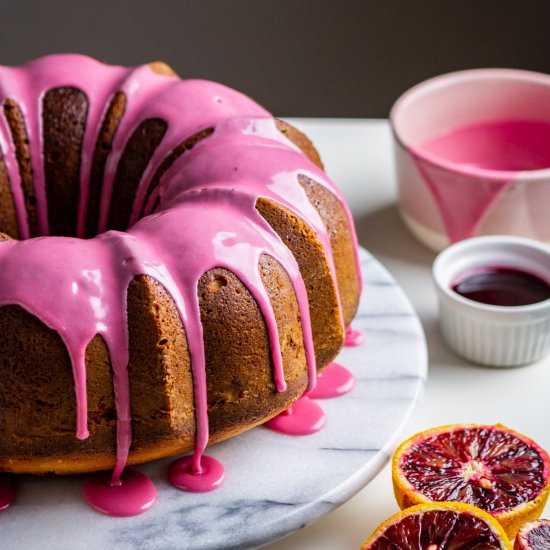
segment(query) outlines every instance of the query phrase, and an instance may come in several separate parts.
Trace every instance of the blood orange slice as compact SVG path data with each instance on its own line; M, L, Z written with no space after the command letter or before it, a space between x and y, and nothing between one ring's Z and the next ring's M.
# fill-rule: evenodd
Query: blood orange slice
M547 453L532 440L501 425L454 425L432 429L416 435L403 443L394 454L392 472L395 495L401 509L419 503L439 501L459 501L479 507L489 513L500 522L510 538L514 537L522 523L539 517L547 500L550 489L550 460Z
M514 546L514 550L548 550L550 547L550 520L542 519L543 520L530 521L524 524L520 529L516 538Z
M363 545L360 550L442 550L512 550L511 543L499 523L487 513L473 506L456 502L450 503L433 503L416 505L396 514L381 524Z

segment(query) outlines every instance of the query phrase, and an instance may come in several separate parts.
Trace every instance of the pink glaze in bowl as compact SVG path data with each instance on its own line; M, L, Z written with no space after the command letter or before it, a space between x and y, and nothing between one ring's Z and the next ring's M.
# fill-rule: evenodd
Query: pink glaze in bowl
M452 242L475 236L495 234L516 235L550 243L550 75L511 69L475 69L441 75L414 86L400 97L393 106L390 117L394 140L400 211L406 224L414 235L429 248L439 251Z

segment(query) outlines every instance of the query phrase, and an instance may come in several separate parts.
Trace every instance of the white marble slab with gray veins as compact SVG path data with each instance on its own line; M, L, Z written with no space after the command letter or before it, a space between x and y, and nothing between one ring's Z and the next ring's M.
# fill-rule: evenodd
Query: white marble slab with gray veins
M426 346L420 324L406 297L383 267L363 250L361 260L365 283L360 308L353 325L365 334L365 341L360 347L344 349L337 360L353 371L357 381L354 391L342 398L320 401L327 415L327 428L311 437L288 437L260 427L209 449L209 453L225 464L226 482L220 489L211 493L191 494L178 491L167 483L165 473L171 459L153 462L141 468L156 482L159 495L154 508L141 516L130 518L115 518L104 516L88 507L82 496L83 477L49 478L19 476L17 480L18 497L15 505L0 515L0 547L6 549L45 550L82 550L86 549L151 550L245 549L262 546L309 524L344 502L369 482L382 468L393 449L401 428L422 392L427 370Z

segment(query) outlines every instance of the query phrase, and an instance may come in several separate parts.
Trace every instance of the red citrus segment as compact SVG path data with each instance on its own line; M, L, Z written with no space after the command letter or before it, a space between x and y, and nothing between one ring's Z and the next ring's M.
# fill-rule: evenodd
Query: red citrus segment
M500 544L497 538L485 522L472 516L451 511L435 511L406 517L399 523L388 528L384 536L386 540L402 548L419 549L424 549L434 544L437 548L454 548L469 547L474 543L487 545L487 549L492 548L500 548ZM376 544L373 549L377 548Z
M461 503L420 504L397 514L382 524L371 536L363 546L361 550L441 550L477 550L510 549L511 545L503 531L496 521L483 511Z
M457 518L451 532L446 540L446 544L443 546L447 550L470 549L477 548L481 549L500 548L501 544L497 536L490 529L484 521L479 518L464 514L460 514Z
M546 550L550 548L550 520L546 520L531 521L523 525L519 532L515 542L514 549L517 550Z
M419 547L419 543L421 524L420 522L421 514L415 514L403 518L401 521L387 528L384 534L370 547L374 550L378 550L387 548L404 547L415 549Z
M472 426L437 433L420 438L405 451L400 464L401 471L410 484L418 491L433 501L459 501L478 506L489 512L497 512L509 509L536 498L546 486L548 474L545 468L545 460L540 451L531 442L522 440L508 430L490 426Z

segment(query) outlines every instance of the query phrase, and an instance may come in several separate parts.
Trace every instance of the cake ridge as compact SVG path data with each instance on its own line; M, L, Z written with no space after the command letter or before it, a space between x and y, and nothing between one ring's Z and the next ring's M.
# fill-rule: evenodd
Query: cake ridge
M273 119L239 118L221 122L206 142L201 143L185 157L176 159L165 175L165 182L157 187L156 194L161 197L160 208L166 207L181 200L178 194L184 196L189 188L230 187L234 185L247 186L255 192L256 196L271 199L284 206L293 212L315 231L322 242L336 288L338 283L330 241L327 230L316 208L312 205L298 180L300 174L310 177L336 195L342 205L344 201L334 186L315 164L305 157L294 145L288 146L289 141L279 133ZM343 327L343 320L339 292L335 295L339 305L340 321ZM236 151L245 152L239 159L238 166L234 166ZM255 148L262 154L262 163L256 162ZM165 188L171 192L166 197L161 196ZM156 196L154 192L150 198L151 204ZM212 156L216 158L215 162L211 161Z
M150 180L139 186L133 203L133 207L130 219L130 226L134 224L139 218L144 216L147 211L151 212L151 207L150 202L153 194L157 189L166 173L178 158L195 147L203 140L211 136L214 131L213 127L202 130L181 142L177 147L173 149L154 172Z
M81 238L90 238L96 235L98 231L98 220L102 194L105 169L109 155L112 150L114 136L118 130L120 120L126 109L126 96L121 92L115 92L106 103L100 127L98 126L93 153L86 155L86 159L81 162L82 174L89 173L87 185L82 185L79 199L79 205L77 235Z
M3 153L3 160L8 176L16 217L17 231L20 238L26 239L30 237L30 231L27 211L25 207L25 202L22 179L20 174L15 147L11 137L11 129L7 120L4 107L0 116L0 147Z

